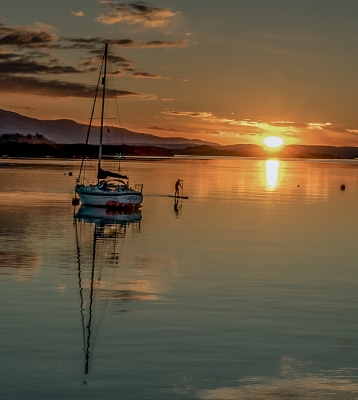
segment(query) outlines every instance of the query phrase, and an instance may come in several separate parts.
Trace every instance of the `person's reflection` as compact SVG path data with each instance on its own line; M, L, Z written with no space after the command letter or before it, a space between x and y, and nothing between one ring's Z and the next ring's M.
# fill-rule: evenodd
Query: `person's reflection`
M176 196L174 202L174 210L177 216L179 215L179 212L182 206L181 203L179 206L179 200Z

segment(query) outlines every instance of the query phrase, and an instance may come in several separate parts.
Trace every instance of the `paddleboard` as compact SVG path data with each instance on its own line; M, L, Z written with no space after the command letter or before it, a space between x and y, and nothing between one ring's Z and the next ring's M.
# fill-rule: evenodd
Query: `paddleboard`
M182 196L168 195L168 197L176 198L183 199L189 199L189 197L187 196Z

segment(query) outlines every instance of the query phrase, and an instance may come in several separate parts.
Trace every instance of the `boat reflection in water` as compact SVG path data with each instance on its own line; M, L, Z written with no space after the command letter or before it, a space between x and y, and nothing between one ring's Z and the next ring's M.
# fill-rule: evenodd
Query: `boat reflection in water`
M115 208L91 207L82 205L80 207L75 215L76 219L95 224L100 226L105 225L121 225L126 228L128 224L135 223L139 223L142 218L140 208L133 210L131 209Z
M100 208L81 206L74 215L74 224L76 231L76 237L78 268L78 277L84 356L84 374L88 375L90 368L90 354L93 350L93 342L95 338L91 333L94 329L97 337L99 327L104 315L106 306L113 290L112 286L115 279L116 270L118 266L125 236L129 228L138 234L140 230L140 223L142 216L140 210L136 211ZM98 308L97 316L95 308Z

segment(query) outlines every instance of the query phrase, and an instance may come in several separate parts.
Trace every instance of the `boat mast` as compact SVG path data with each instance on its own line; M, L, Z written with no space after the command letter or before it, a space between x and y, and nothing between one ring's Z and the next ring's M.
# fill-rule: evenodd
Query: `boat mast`
M102 108L101 115L100 136L99 154L98 165L98 170L100 170L101 161L102 155L102 148L103 128L104 108L105 98L106 80L107 60L107 55L108 43L105 43L104 58L104 74L102 80L103 89L102 94Z
M96 103L100 82L100 78L102 74L103 64L104 64L104 60L102 60L102 63L100 73L98 77L98 80L96 88L94 100L88 128L87 133L85 145L86 147L88 144L90 132L92 125L93 118L95 110ZM80 181L81 176L84 163L86 155L84 151L82 158L78 177L76 180L77 183L81 182Z

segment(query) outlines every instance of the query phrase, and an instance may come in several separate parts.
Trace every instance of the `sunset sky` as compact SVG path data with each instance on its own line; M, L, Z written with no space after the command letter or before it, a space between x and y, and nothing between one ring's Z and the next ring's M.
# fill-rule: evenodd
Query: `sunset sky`
M343 146L358 146L358 0L152 0L148 2L127 2L100 0L0 0L0 108L40 119L71 119L87 124L91 109L93 92L97 81L104 40L109 42L122 126L129 129L165 137L178 136L201 139L222 144L252 143L261 144L267 136L278 136L287 144L313 144Z

